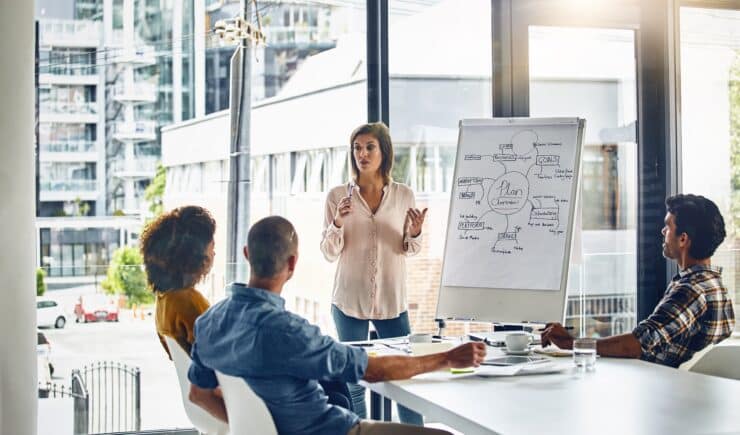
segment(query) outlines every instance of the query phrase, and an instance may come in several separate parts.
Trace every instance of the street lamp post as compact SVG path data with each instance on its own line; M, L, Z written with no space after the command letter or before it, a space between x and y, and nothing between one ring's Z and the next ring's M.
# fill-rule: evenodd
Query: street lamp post
M231 76L230 85L230 99L231 139L229 161L230 176L228 185L227 218L227 259L226 282L246 282L247 277L246 263L240 259L241 248L246 245L249 220L250 194L250 153L251 71L251 48L257 44L263 44L265 40L257 12L258 22L256 28L249 23L250 12L250 4L257 6L254 0L243 0L243 16L216 22L214 31L223 44L238 44L231 58L230 67Z

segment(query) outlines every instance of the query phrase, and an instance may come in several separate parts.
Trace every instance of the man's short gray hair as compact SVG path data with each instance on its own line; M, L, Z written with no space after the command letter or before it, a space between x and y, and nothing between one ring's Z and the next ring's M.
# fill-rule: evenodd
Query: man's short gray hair
M268 278L275 275L285 267L289 258L297 253L298 238L293 225L286 219L280 216L271 216L262 219L253 225L248 234L247 247L249 255L249 261L251 268L251 273L259 277Z

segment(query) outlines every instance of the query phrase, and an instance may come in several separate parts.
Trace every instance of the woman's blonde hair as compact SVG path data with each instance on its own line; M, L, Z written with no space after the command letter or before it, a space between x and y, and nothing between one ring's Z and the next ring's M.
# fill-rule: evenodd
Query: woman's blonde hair
M350 152L349 157L351 165L352 175L356 181L359 177L359 169L353 155L354 143L357 136L364 134L368 134L374 137L378 140L382 157L381 164L379 170L385 183L389 183L392 179L391 175L394 158L393 147L388 127L382 122L364 124L356 128L352 133L350 139Z

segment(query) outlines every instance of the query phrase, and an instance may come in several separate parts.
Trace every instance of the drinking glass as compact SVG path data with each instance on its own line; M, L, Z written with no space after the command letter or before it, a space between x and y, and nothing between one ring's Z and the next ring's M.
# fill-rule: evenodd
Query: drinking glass
M573 356L575 365L579 370L592 371L595 369L596 357L596 339L590 338L579 338L574 340L573 345Z

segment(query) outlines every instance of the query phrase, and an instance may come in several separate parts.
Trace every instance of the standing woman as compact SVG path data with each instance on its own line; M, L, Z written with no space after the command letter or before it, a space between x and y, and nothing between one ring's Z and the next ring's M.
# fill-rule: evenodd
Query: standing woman
M421 246L421 231L427 210L420 211L416 207L414 194L409 186L392 181L393 149L388 127L379 122L362 125L354 130L350 138L352 179L350 183L332 188L326 200L324 229L321 250L328 261L338 261L333 292L332 313L340 341L366 340L368 336L369 322L373 322L380 338L404 336L410 333L406 299L406 272L405 257L419 253ZM354 410L361 418L366 418L365 393L362 387L350 385ZM403 423L423 425L422 416L399 405L399 417Z

